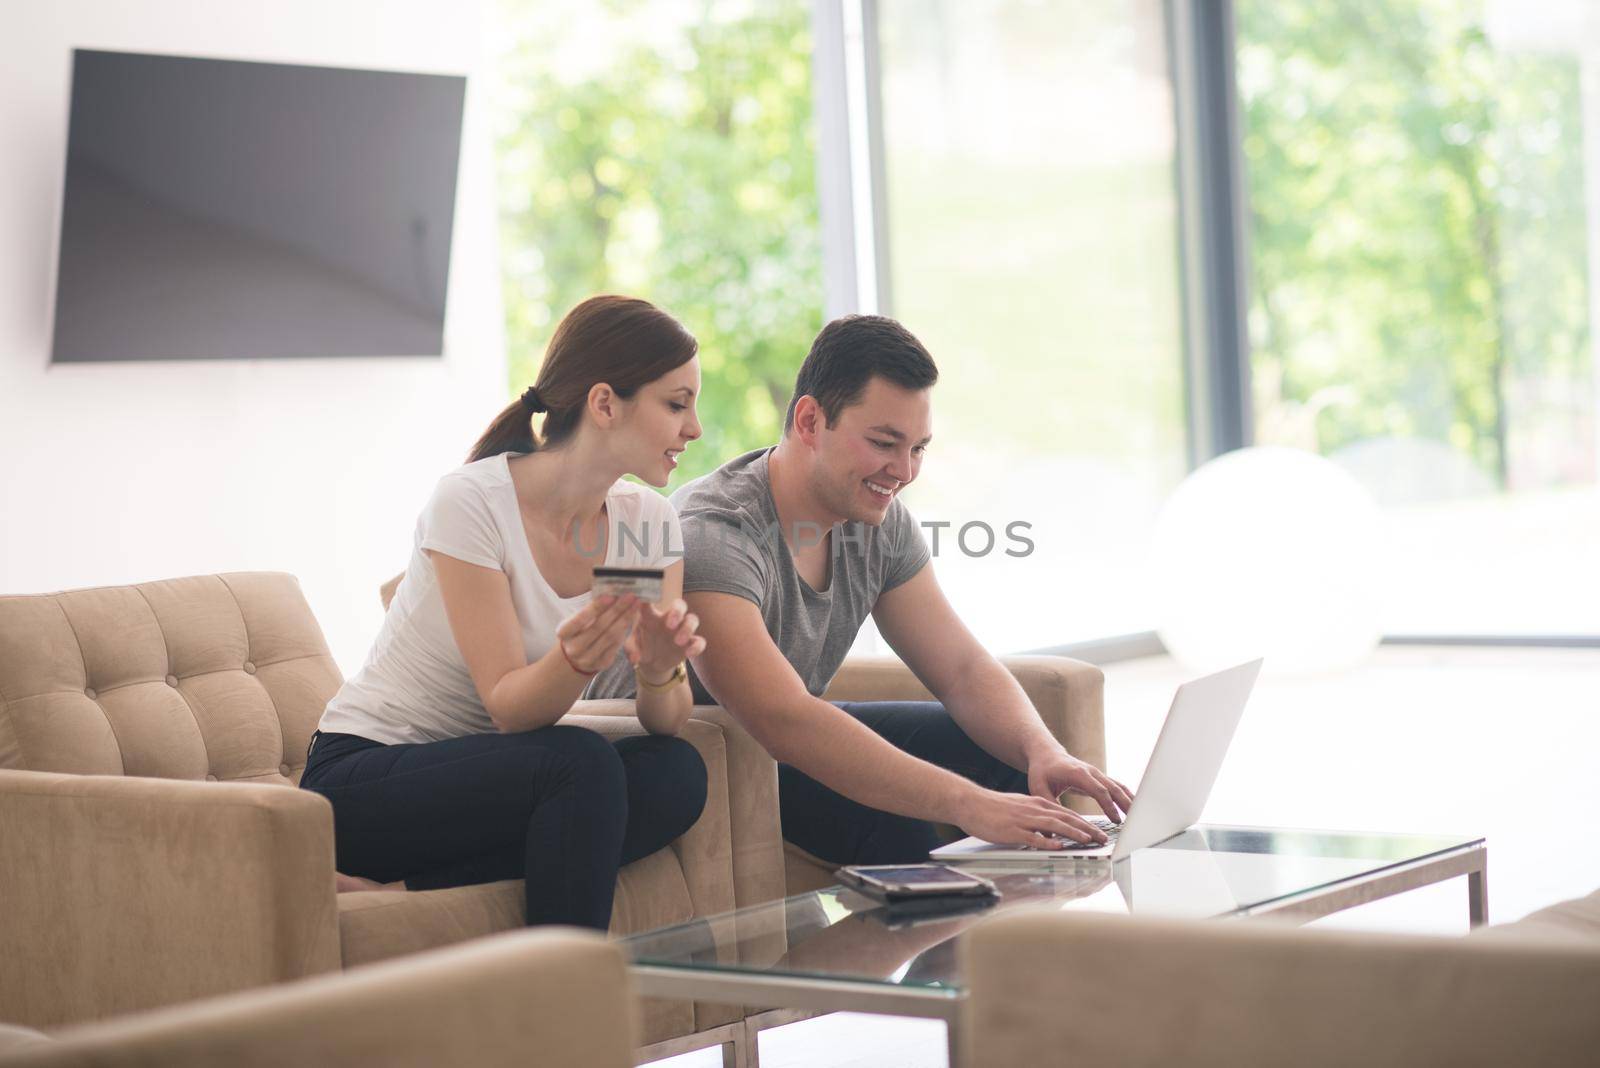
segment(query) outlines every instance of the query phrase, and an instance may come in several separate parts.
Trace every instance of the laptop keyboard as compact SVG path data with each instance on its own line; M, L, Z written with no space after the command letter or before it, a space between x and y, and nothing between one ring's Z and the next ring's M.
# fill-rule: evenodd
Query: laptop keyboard
M1085 817L1090 823L1106 834L1107 838L1105 845L1112 845L1116 842L1121 829L1121 825L1113 823L1106 817ZM1071 839L1063 839L1063 849L1068 850L1089 850L1102 848L1101 843L1081 843Z

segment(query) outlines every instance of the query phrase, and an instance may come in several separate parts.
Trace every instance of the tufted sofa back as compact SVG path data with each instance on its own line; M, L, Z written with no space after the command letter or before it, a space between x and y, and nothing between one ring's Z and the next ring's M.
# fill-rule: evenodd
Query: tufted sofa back
M294 784L298 781L310 737L325 706L343 681L295 577L284 573L240 572L40 595L0 597L0 769Z

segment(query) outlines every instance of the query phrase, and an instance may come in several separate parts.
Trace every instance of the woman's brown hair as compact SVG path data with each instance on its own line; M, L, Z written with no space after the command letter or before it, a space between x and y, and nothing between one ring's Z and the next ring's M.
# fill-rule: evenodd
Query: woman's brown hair
M510 451L529 452L557 446L577 432L591 387L604 381L621 398L630 399L640 387L685 364L697 354L698 342L675 318L646 301L622 296L601 294L581 302L562 319L550 341L535 384L500 413L476 443L468 458L468 463ZM546 411L541 437L534 434L533 417Z

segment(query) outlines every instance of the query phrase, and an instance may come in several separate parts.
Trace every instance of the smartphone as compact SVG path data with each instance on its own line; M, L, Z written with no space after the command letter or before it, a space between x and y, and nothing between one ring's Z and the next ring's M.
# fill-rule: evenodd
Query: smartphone
M947 922L952 919L978 914L995 907L1000 900L999 896L985 897L944 896L940 897L918 898L896 902L886 902L866 913L887 928L895 930Z
M999 896L999 891L990 880L948 866L929 864L914 865L848 866L838 869L835 873L842 883L888 904L932 898L986 898Z

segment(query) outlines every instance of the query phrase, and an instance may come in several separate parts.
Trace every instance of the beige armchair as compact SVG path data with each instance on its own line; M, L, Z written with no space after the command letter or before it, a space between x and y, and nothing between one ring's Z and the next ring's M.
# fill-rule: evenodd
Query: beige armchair
M0 1028L0 1063L10 1068L187 1068L303 1065L324 1068L472 1065L476 1068L527 1068L576 1065L622 1068L633 1065L635 1010L624 962L616 946L589 932L547 928L510 933L338 973L70 1028L50 1036Z
M524 926L520 880L425 892L334 894L332 810L321 797L296 789L311 732L342 678L293 576L277 573L232 573L42 595L0 597L0 851L0 1019L47 1029L335 971ZM826 880L826 865L785 853L781 836L775 762L719 707L698 707L682 734L703 756L711 780L701 821L670 847L626 867L619 877L610 930L622 935L772 900ZM1031 657L1006 661L1069 750L1104 765L1101 677L1097 669L1063 659ZM658 1055L736 1039L744 1033L742 1007L645 999L637 1038ZM848 663L829 697L914 699L927 695L908 670L892 661ZM631 701L581 702L567 720L610 735L640 732Z
M50 1028L333 971L523 926L521 883L513 881L419 893L335 893L331 807L311 792L295 790L309 739L322 710L343 680L294 578L286 574L236 573L35 596L0 597L0 883L0 1020ZM672 846L624 868L618 883L611 930L624 934L734 908L726 740L718 724L696 720L682 734L700 751L712 780L702 819ZM647 1043L728 1024L729 1010L683 1002L645 1002L640 1037ZM780 851L776 810L768 821L742 817L743 854ZM641 730L632 717L574 718L608 734Z
M1534 914L1523 921L1450 938L1295 929L1267 921L1174 921L1086 913L1017 911L977 924L960 946L969 994L961 1036L966 1064L1001 1067L1060 1063L1066 1049L1082 1064L1222 1066L1268 1065L1327 1066L1543 1066L1593 1064L1600 1058L1600 893Z

